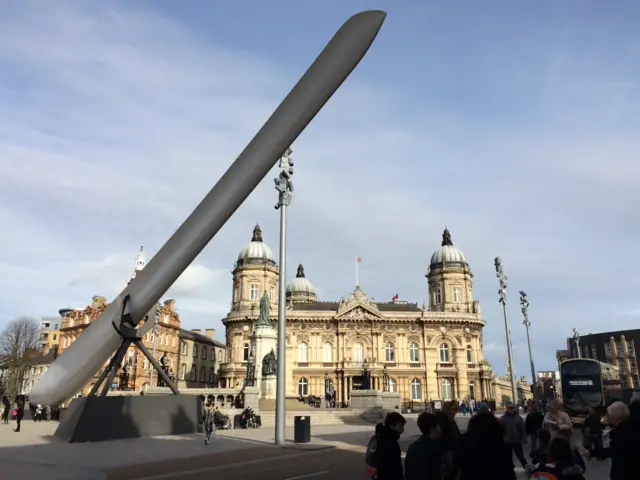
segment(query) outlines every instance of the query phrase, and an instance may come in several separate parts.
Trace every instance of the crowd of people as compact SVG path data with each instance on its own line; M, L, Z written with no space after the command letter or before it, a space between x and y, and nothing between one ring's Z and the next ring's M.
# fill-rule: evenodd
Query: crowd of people
M636 480L640 478L640 398L634 398L628 407L624 402L613 403L608 409L606 422L610 428L605 432L599 413L591 411L582 428L583 440L580 445L575 441L572 421L559 404L551 402L544 414L532 403L524 420L512 402L505 405L505 413L499 418L486 407L479 407L469 421L467 431L462 434L455 420L458 405L446 401L441 411L433 413L424 412L418 416L417 424L422 436L409 446L403 467L399 440L405 429L406 420L399 412L388 413L383 423L378 424L367 447L365 463L368 477L373 480L468 480L475 479L516 480L514 456L530 479L565 480L584 480L586 471L586 459L595 458L600 461L610 457L610 480ZM524 455L526 445L529 459Z

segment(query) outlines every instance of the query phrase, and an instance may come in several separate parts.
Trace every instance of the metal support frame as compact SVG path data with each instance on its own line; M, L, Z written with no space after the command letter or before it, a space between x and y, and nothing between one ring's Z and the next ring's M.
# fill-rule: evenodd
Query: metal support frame
M142 339L148 329L143 328L150 318L146 315L139 326L132 321L131 317L126 311L129 299L127 294L122 301L122 311L120 317L113 321L113 326L122 339L121 343L109 363L96 382L89 393L89 396L95 396L102 385L103 386L100 396L106 396L113 381L121 365L127 351L130 345L134 344L150 362L153 367L157 370L159 376L172 391L176 395L180 393L171 380L169 376L160 366L153 356L143 344Z

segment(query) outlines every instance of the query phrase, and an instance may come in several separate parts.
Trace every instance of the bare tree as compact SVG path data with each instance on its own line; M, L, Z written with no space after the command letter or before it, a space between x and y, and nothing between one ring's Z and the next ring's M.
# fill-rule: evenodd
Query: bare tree
M16 396L20 393L25 375L28 369L30 359L35 355L39 336L39 324L35 319L27 317L20 317L10 323L0 336L0 356L4 368L6 369L5 374L6 381L5 390L11 404L15 401Z

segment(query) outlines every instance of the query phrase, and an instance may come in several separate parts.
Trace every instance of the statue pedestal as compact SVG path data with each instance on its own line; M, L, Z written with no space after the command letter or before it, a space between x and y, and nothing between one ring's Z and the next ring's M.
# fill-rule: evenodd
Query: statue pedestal
M266 326L257 326L254 331L251 339L252 347L255 357L255 377L258 381L263 378L262 369L262 363L264 358L273 348L274 352L277 348L277 333L272 327Z
M268 375L261 378L260 386L261 398L268 399L276 399L276 375Z

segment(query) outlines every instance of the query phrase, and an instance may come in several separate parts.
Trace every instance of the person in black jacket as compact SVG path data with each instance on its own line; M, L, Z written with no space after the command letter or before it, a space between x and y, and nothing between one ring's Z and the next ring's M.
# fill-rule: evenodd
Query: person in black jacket
M410 445L405 460L405 480L440 480L440 467L443 454L443 450L440 444L439 439L441 432L438 418L433 414L423 412L418 416L417 423L422 435L417 441Z
M544 419L544 415L538 408L535 402L532 402L529 407L529 412L527 415L525 422L525 433L528 437L530 448L529 456L533 459L533 456L538 449L537 440L537 433L542 427Z
M390 412L386 417L384 422L377 425L375 429L375 435L371 438L367 447L365 462L367 475L369 479L378 480L403 480L403 469L401 455L401 450L398 441L404 430L406 423L405 418L400 414L396 412Z
M467 432L461 436L454 458L455 469L458 480L475 480L480 479L503 480L517 480L512 459L512 451L504 441L504 430L498 419L491 412L482 412L473 416L469 422Z
M455 449L461 434L460 430L455 420L455 416L457 412L457 405L453 402L448 401L443 404L442 411L435 413L440 422L441 434L441 444L445 452L447 452Z
M608 409L608 415L613 428L610 433L611 445L610 444L611 460L610 480L637 480L640 469L640 428L640 401L633 399L629 407L621 402L615 402Z

